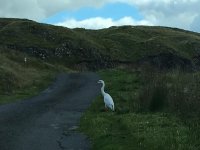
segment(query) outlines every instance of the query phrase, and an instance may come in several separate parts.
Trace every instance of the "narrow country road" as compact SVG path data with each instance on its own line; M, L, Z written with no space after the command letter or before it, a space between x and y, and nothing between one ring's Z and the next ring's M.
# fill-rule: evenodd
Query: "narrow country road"
M96 74L92 73L74 73L70 74L60 74L52 85L38 96L34 97L30 99L15 103L11 104L1 105L0 108L0 150L86 150L90 148L90 143L86 136L80 133L75 130L79 123L80 118L82 114L91 103L94 98L99 94L99 87L96 81L100 78Z

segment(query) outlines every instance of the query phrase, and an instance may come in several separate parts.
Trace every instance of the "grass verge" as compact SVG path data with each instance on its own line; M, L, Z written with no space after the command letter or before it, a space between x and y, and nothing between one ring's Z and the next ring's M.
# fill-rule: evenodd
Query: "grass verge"
M106 84L106 91L113 97L116 107L116 112L104 112L103 98L99 96L83 116L80 123L80 130L87 134L90 138L93 144L93 149L98 150L121 150L125 149L136 150L175 150L179 149L196 150L200 148L199 143L199 121L185 118L180 116L178 111L171 111L171 105L163 104L169 107L165 109L151 109L152 108L157 107L157 102L153 100L151 105L148 100L142 101L144 98L148 99L155 99L159 101L159 96L163 96L163 90L158 91L158 86L150 86L150 84L155 83L163 88L160 83L160 79L156 75L157 80L153 80L153 78L148 82L143 82L145 81L142 74L137 72L124 70L108 70L99 72L99 73ZM175 85L169 87L177 92L183 87L187 84L183 83L178 88L177 79L174 80L168 76ZM172 93L170 94L164 90L165 102L168 102L169 98L172 98ZM183 108L180 104L178 108ZM157 97L152 94L156 93ZM173 77L178 75L175 73ZM185 78L184 81L189 78ZM149 109L143 109L147 107ZM160 108L160 103L158 106ZM174 87L177 87L175 90Z
M0 104L3 104L12 102L20 100L31 97L35 95L36 95L43 90L54 80L57 73L61 71L69 71L64 67L59 65L55 65L49 64L49 63L42 60L27 56L26 54L16 51L11 51L13 50L5 52L6 51L0 51L1 55L0 56L1 63L0 61ZM25 65L24 61L24 57L27 57L27 62Z

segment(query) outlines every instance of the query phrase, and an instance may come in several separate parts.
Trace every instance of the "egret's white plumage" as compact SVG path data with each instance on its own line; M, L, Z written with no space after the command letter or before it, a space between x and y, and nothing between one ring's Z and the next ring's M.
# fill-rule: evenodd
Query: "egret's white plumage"
M98 83L102 83L101 92L104 98L105 107L108 108L110 108L113 112L114 110L114 103L112 97L107 93L105 93L104 88L105 88L105 84L103 80L99 80Z

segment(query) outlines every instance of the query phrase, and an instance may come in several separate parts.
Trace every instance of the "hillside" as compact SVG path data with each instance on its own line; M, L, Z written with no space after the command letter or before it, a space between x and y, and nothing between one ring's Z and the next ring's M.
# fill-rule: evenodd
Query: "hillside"
M53 65L37 58L28 56L28 54L22 52L3 48L5 49L0 49L0 101L0 105L4 103L6 103L33 96L36 95L43 90L53 81L56 74L60 71L66 71L68 70L64 67L60 65L55 64ZM24 57L28 58L27 59L27 63L24 62Z
M141 65L147 63L160 68L172 68L195 69L199 69L200 63L200 34L174 28L142 26L131 26L111 27L107 29L95 30L88 30L80 28L73 29L38 23L30 20L20 19L6 19L0 18L0 46L2 50L4 48L18 50L24 52L32 56L38 57L47 61L54 62L61 62L70 67L92 69L107 68L122 64L129 65Z

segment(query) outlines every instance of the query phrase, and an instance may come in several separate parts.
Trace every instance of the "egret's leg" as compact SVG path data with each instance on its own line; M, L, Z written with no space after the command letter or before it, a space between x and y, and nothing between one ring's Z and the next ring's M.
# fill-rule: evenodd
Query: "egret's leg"
M108 111L108 109L105 103L105 111Z

